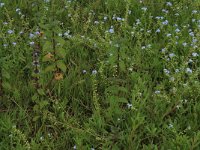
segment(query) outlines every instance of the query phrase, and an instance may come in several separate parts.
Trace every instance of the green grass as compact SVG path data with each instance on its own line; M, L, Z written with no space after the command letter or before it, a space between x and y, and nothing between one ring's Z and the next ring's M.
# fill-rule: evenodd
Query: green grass
M161 0L74 0L68 1L44 0L14 0L10 1L0 0L0 119L0 150L45 149L60 150L64 149L93 150L105 149L120 150L142 150L156 149L163 150L167 149L178 150L200 150L200 91L200 49L200 14L199 10L200 4L198 0L173 0L169 1Z

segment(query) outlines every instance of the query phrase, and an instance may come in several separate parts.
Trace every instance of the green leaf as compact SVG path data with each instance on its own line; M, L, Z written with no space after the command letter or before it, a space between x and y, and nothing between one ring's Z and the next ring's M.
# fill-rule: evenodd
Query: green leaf
M43 89L39 89L36 91L40 94L38 95L45 95L45 93Z
M33 119L34 123L35 122L41 117L39 116L35 116Z
M65 40L61 37L57 37L56 40L56 42L60 44L60 48L61 47L65 44Z
M62 48L60 48L56 50L56 55L62 58L65 58L66 54L66 50Z
M49 53L52 49L52 43L48 41L46 41L43 47L43 51L48 51Z
M2 72L2 76L7 79L10 79L10 75L7 71L3 70Z
M36 101L38 98L38 96L36 92L32 97L32 101Z
M10 84L7 82L3 82L2 84L3 88L7 90L11 90L12 89Z
M62 70L64 72L66 72L66 66L64 62L65 61L59 60L56 62L58 68Z
M126 67L124 61L120 61L119 64L119 66L122 71L126 71Z
M56 69L56 65L54 64L52 65L50 65L46 67L44 71L47 72L51 72L55 70Z
M40 109L44 108L45 106L49 105L49 102L46 100L44 100L39 103Z
M117 101L123 103L128 103L128 100L126 98L119 97L118 96Z

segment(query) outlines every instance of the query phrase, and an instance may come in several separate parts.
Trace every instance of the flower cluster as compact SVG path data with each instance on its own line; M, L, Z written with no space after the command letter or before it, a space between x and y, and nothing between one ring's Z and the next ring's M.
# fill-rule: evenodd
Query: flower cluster
M38 83L39 79L40 67L39 69L40 65L39 60L40 50L40 46L39 45L35 45L35 47L33 53L33 60L32 64L34 67L34 71L33 69L34 78L33 76L34 83L36 88L39 88L39 81Z

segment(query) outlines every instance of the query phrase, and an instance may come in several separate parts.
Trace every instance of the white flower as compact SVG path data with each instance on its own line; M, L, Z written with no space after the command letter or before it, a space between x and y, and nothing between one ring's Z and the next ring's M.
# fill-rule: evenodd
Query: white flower
M0 7L3 7L5 4L6 3L0 3Z
M180 32L180 29L177 28L175 31L176 33Z
M162 12L166 13L170 12L168 10L164 9L162 9Z
M167 52L166 51L166 48L162 48L161 51L163 53Z
M132 104L128 103L127 104L128 109L132 108Z
M197 19L192 19L192 22L195 22L196 20Z
M31 42L28 44L33 45L34 45L34 42Z
M139 18L138 20L137 18L136 23L136 25L139 25L141 23Z
M191 63L194 61L191 59L190 58L188 62Z
M99 21L94 21L94 24L99 24Z
M186 68L186 73L192 73L192 69L188 68Z
M146 47L147 46L142 46L141 49L145 49Z
M19 34L23 34L25 32L21 31L20 30Z
M182 45L185 47L186 45L187 47L187 43L185 41Z
M92 73L93 75L97 74L97 70L93 70Z
M179 16L179 13L175 13L175 16Z
M147 11L147 7L143 7L141 8L145 13Z
M170 72L170 71L166 69L162 70L164 71L164 73L168 75Z
M169 37L173 34L168 33L170 34L167 34L167 37Z
M171 58L172 58L176 55L174 53L170 53L169 56Z
M4 47L7 47L9 45L7 44L3 44Z
M153 45L149 44L148 43L147 48L151 48L151 46Z
M151 30L148 30L147 33L151 33Z
M169 124L168 128L169 126L169 128L173 128L173 124Z
M88 72L85 70L82 71L84 75L86 73Z
M160 18L160 16L156 16L155 18L159 20Z
M158 94L160 94L160 92L161 91L157 90L153 93Z
M179 109L180 109L181 105L177 105L176 108Z
M192 56L195 57L199 56L198 53L194 52L193 51Z
M18 8L17 7L16 12L19 12L21 10Z
M156 32L157 33L161 32L161 30L159 29L157 29Z
M128 68L129 71L133 71L133 68L131 67Z
M197 12L197 10L193 10L192 13L192 14L196 14Z
M43 141L44 139L43 135L42 137L41 135L40 140Z
M175 72L178 73L179 71L179 69L175 69Z
M167 7L168 6L172 6L172 3L170 2L166 2Z

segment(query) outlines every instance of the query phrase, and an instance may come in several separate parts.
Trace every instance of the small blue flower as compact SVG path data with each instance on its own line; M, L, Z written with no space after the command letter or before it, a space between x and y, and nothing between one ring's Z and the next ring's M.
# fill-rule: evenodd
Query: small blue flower
M180 29L177 28L175 31L176 33L180 32Z
M164 20L166 21L162 22L163 25L167 25L169 23L168 20Z
M189 35L193 37L194 36L194 32L190 32Z
M9 34L13 34L15 32L13 30L9 30L7 31Z
M114 33L114 29L112 28L110 28L108 32L110 33Z
M162 30L158 29L157 28L156 33L160 33L161 31Z
M30 39L35 37L35 35L31 33L30 32L29 37Z
M171 58L172 58L176 55L174 53L170 53L169 56Z
M12 43L15 47L17 43L15 42Z

